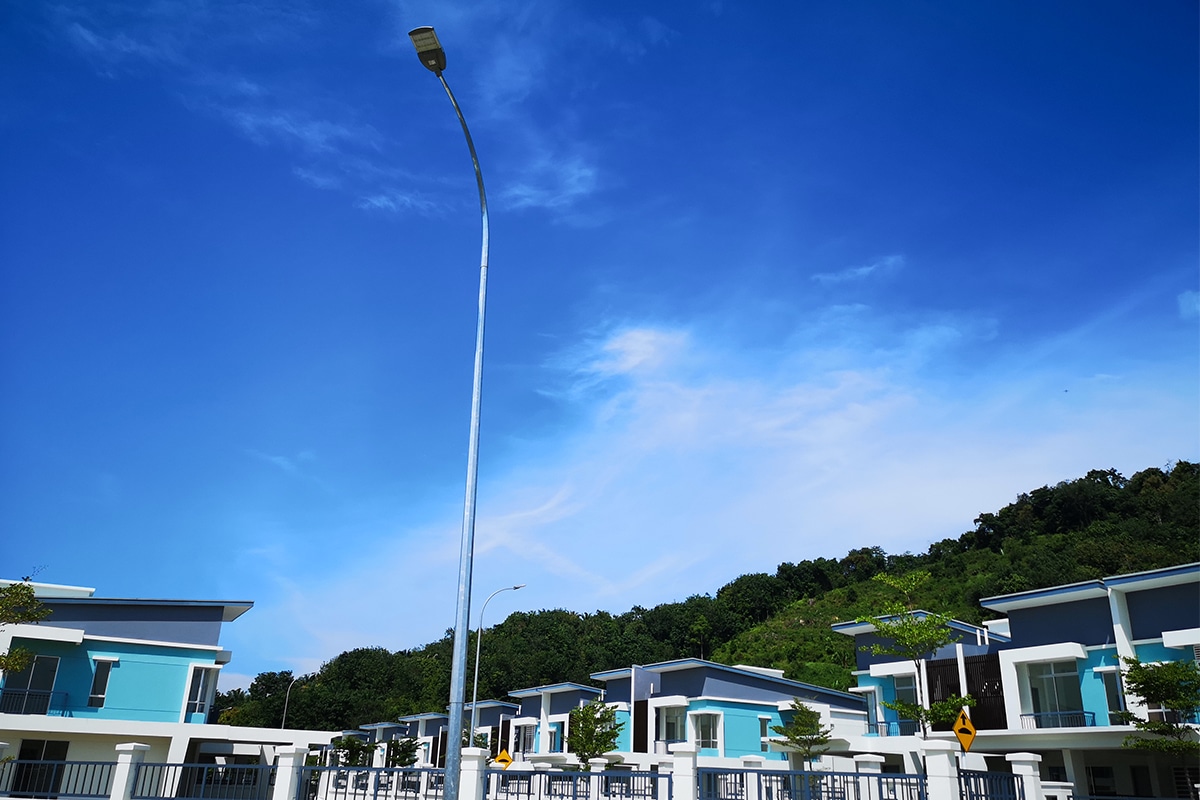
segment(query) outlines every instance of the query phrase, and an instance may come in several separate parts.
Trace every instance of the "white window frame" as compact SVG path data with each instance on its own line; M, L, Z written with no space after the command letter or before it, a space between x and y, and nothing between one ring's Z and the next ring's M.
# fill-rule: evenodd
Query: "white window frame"
M194 663L189 665L188 676L185 684L179 720L182 723L187 722L190 715L194 713L204 713L207 719L207 714L211 709L215 697L219 676L222 665L207 663ZM210 670L211 678L203 697L195 701L191 700L191 690L198 670ZM191 710L190 707L197 702L203 705L203 710Z
M768 715L758 715L760 730L761 752L766 753L770 751L769 740L770 742L770 723L773 718Z
M702 716L711 716L716 717L716 748L703 748L707 749L716 749L718 757L724 757L725 750L724 713L719 710L707 708L688 711L688 741L695 744L699 750L702 746L699 739L697 728L698 722L696 718Z

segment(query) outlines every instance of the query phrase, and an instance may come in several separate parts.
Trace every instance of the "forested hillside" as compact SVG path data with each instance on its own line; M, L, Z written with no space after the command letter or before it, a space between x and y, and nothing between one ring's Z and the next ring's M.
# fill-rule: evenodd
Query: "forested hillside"
M774 573L741 575L715 592L649 608L636 607L617 615L606 612L579 615L562 609L515 613L487 632L479 679L479 697L503 699L510 690L563 681L590 682L588 675L596 671L690 656L785 669L787 677L837 688L848 688L854 655L850 638L831 632L830 624L870 614L882 606L886 587L869 579L877 573L928 570L933 576L918 604L975 623L984 618L976 601L984 597L1200 560L1200 465L1180 461L1167 469L1150 468L1127 478L1114 471L1092 471L1082 478L1030 491L995 513L981 513L970 532L931 544L925 553L890 555L878 548L857 549L842 557L780 564ZM316 675L299 678L292 689L287 716L288 727L339 730L425 711L444 711L449 697L450 635L422 647L394 652L379 647L348 651L327 662ZM260 673L249 690L220 693L215 711L223 723L278 727L291 672Z

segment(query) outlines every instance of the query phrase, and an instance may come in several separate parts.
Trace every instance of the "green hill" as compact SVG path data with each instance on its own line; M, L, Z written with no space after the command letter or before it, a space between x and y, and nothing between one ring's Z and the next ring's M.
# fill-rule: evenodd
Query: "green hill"
M962 536L933 543L925 553L890 555L879 548L859 548L839 560L823 558L779 565L775 572L742 575L714 592L647 609L639 606L618 615L602 612L582 615L560 610L515 613L486 633L489 642L480 668L479 697L502 698L511 690L561 681L589 682L591 672L685 657L781 668L787 677L836 688L850 687L854 653L851 639L831 632L831 624L872 613L883 605L885 588L870 578L880 572L929 571L933 577L917 604L971 622L983 621L979 598L1200 560L1200 465L1179 461L1168 469L1149 468L1127 479L1113 470L1089 472L1082 478L1030 491L995 513L982 513ZM362 648L341 654L293 686L286 720L291 727L343 729L423 711L444 711L449 693L450 635L420 648L393 652L380 648ZM222 722L278 727L291 673L260 673L250 690L220 694L216 709Z

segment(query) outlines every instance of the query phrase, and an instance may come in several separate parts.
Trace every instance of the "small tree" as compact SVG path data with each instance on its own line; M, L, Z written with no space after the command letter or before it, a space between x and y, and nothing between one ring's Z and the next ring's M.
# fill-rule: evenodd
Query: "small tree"
M386 743L385 756L385 763L388 768L399 768L410 767L417 763L419 743L416 738L407 737L391 740Z
M1156 720L1141 719L1127 710L1119 715L1125 723L1132 723L1139 732L1149 734L1151 738L1134 735L1125 736L1122 747L1156 751L1176 756L1183 760L1200 758L1200 743L1197 739L1197 728L1187 723L1196 721L1200 708L1200 667L1192 660L1145 664L1136 659L1123 659L1124 668L1123 677L1126 689L1149 706L1156 706L1162 719Z
M566 741L568 751L574 753L585 769L589 760L600 756L615 749L622 724L617 721L615 709L598 700L571 710L568 721L568 730Z
M813 759L827 751L832 728L822 727L820 713L804 704L799 698L793 698L791 705L793 717L783 726L771 726L771 732L783 737L788 746L801 756L807 769L811 769Z
M36 595L29 577L21 581L0 585L0 629L9 624L36 624L50 614L50 609L45 608ZM0 654L0 671L7 673L19 672L29 665L31 654L22 648L12 647L6 652Z
M344 736L333 740L331 746L337 766L360 767L371 767L371 755L375 746L355 736Z
M884 701L882 705L897 711L903 718L917 721L922 739L927 736L930 725L954 720L964 706L975 705L972 697L955 694L941 701L927 703L921 677L921 662L946 645L956 642L960 638L950 626L950 618L944 615L926 612L914 613L913 595L918 588L930 579L930 572L916 571L903 576L893 576L882 573L874 575L872 579L892 587L904 595L904 601L886 603L880 616L858 618L859 622L872 624L882 641L862 648L876 655L890 655L899 656L913 663L917 677L915 681L916 703Z

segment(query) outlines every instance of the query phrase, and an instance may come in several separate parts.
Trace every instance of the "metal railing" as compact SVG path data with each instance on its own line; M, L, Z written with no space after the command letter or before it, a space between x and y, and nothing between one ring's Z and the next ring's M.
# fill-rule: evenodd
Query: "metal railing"
M1077 711L1066 711L1031 713L1021 714L1022 729L1028 729L1084 727L1095 727L1095 712L1079 710Z
M15 760L0 762L0 796L14 796L38 798L70 797L75 798L106 798L110 797L114 762L65 761L61 762Z
M729 770L700 767L697 771L699 800L745 800L748 783L753 782L759 800L927 800L927 785L924 775L850 773L815 771L755 770Z
M1024 800L1024 783L1020 776L1010 773L967 770L959 770L959 800Z
M67 693L59 691L14 689L0 689L0 713L61 716L65 715Z
M874 735L883 737L894 736L911 736L919 733L919 723L915 720L900 720L898 721L884 721L872 723L867 723L867 729L868 735Z
M273 766L248 765L180 764L163 764L143 763L136 766L133 776L131 797L135 800L158 800L162 798L204 798L210 800L266 800L270 797L277 769Z
M565 772L519 771L491 769L486 771L485 795L486 800L539 800L552 798L556 800L592 800L592 786L595 779L599 794L595 800L671 800L673 793L672 776L666 773L628 770L607 770L600 772Z
M407 767L381 768L336 766L332 767L302 767L296 800L408 800L441 798L443 790L445 769Z

